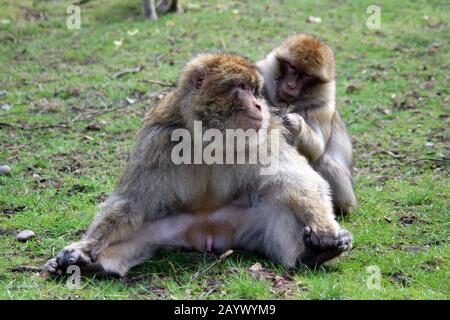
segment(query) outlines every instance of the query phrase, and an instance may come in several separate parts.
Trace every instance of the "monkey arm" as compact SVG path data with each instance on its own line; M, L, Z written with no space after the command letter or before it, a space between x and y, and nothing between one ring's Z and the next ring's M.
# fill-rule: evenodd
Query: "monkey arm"
M353 187L352 174L353 158L352 143L344 123L337 112L332 127L332 132L327 145L324 155L318 162L314 164L314 168L329 182L333 195L333 201L338 213L347 213L357 206L357 202Z
M320 126L317 126L318 130L319 131L315 131L300 115L296 114L289 114L288 116L292 119L288 120L295 125L293 125L294 144L300 153L308 158L308 160L312 163L316 162L323 154L325 150L325 141L323 135L321 131ZM296 118L294 121L294 117Z

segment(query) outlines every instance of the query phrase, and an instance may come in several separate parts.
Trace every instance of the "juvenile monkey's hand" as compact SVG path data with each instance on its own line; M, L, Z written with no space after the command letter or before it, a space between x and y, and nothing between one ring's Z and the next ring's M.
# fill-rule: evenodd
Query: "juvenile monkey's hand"
M290 113L283 116L283 123L288 129L292 134L297 135L302 131L302 128L304 123L304 119L299 114L295 113Z
M309 267L316 267L327 261L332 259L351 249L352 247L352 236L350 232L342 228L338 229L337 232L324 232L314 230L309 225L303 228L303 236L305 244L305 251L299 256L300 263Z
M44 276L51 275L59 275L63 274L70 265L74 265L83 266L90 264L96 260L97 251L99 247L98 241L94 240L81 240L81 241L73 243L61 250L56 257L51 259L44 265L43 270L41 274Z

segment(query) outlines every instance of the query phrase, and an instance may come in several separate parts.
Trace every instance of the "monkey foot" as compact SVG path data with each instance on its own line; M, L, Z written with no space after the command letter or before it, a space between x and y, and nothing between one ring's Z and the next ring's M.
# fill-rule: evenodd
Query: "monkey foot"
M342 229L338 231L337 235L319 236L312 231L311 227L307 226L303 228L303 234L305 245L305 251L300 255L299 260L300 264L304 265L310 268L314 268L320 266L321 264L338 256L352 248L352 236L349 231Z
M81 241L72 244L64 248L56 257L49 260L44 266L41 275L45 276L50 275L60 275L64 273L70 265L85 266L92 264L95 260L96 256L93 249L97 245L97 241Z

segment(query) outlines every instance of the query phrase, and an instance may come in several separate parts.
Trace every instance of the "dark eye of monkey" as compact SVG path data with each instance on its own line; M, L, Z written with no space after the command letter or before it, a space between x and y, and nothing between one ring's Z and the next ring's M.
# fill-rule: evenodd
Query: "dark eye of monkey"
M238 89L239 88L243 90L249 91L254 95L256 95L257 91L255 86L251 85L243 84L245 83L241 83L238 85Z

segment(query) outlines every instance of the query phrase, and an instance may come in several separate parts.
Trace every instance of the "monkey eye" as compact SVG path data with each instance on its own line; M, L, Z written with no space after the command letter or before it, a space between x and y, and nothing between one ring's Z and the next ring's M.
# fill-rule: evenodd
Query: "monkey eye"
M238 88L243 90L247 90L247 86L244 84L242 83L238 85Z

